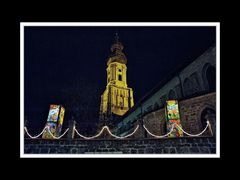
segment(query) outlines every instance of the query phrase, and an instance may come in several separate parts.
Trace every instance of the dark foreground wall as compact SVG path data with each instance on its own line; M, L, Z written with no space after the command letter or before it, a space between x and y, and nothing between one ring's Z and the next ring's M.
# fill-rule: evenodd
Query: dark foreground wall
M184 137L180 138L152 139L137 139L115 140L81 140L77 139L69 140L64 139L58 140L29 139L25 139L25 145L24 150L26 154L67 154L102 153L108 153L137 154L163 154L173 153L196 154L216 154L216 147L215 138L211 137Z

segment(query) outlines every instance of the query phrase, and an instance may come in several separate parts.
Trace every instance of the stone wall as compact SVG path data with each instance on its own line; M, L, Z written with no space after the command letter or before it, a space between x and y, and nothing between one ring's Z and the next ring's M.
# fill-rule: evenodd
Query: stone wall
M201 122L201 115L206 108L209 108L215 111L216 111L216 93L210 93L205 95L193 98L186 100L180 101L179 104L180 111L181 123L184 130L190 133L197 133L201 132L204 128ZM216 123L212 121L210 121L211 126L214 130L215 133L216 126L215 125ZM206 133L202 135L207 135ZM216 121L216 119L213 120Z
M164 126L166 122L165 117L165 110L164 108L159 110L148 114L143 117L144 124L151 133L158 135L162 135L167 133ZM151 137L148 133L147 136L147 137Z
M68 139L55 140L33 139L25 139L24 153L27 154L86 154L84 153L93 154L99 153L104 154L114 153L127 154L216 154L216 145L214 137L193 137L195 138L187 137L178 138L150 139L137 139L115 140L90 140Z
M186 132L193 134L197 134L201 132L204 128L201 122L201 116L203 111L207 108L212 109L214 112L216 109L216 93L210 93L208 94L189 99L180 101L179 102L180 115L182 127ZM148 130L152 133L156 135L163 135L167 133L166 131L165 124L166 123L165 110L163 107L162 109L149 113L144 116L143 115L143 120L144 124ZM214 133L216 129L216 123L214 118L210 123L213 130ZM142 137L144 133L145 132L138 131L140 132L136 133L134 137ZM211 135L209 130L202 134L204 135L202 136ZM134 129L139 123L139 121L135 121L134 125ZM148 133L145 137L151 137Z

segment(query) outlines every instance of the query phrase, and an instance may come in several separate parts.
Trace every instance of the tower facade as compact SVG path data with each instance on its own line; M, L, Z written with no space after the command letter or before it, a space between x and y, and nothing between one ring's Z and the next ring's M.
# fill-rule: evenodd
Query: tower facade
M115 118L113 117L122 116L134 105L133 95L133 91L131 87L130 89L127 84L127 60L125 54L121 51L123 50L123 46L121 42L119 42L119 39L118 34L116 34L114 43L111 47L111 53L107 61L107 83L106 88L104 92L101 96L100 113L100 125L108 125L112 123L111 121Z

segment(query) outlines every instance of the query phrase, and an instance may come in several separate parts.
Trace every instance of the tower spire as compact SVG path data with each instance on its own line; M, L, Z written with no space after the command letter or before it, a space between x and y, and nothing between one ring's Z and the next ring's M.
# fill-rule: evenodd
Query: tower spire
M116 30L115 37L115 42L118 43L119 42L119 38L118 33Z

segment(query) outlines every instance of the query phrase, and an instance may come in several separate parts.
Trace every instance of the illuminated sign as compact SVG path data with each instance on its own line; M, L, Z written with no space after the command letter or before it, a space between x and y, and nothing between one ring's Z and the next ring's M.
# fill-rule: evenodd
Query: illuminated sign
M180 118L179 110L178 105L178 104L177 100L169 100L167 101L166 102L167 106L166 107L166 114L167 124L167 128L168 132L171 130L172 126L174 123L181 127ZM170 137L182 137L183 135L183 133L181 129L175 126L172 132L169 136Z
M59 136L61 132L63 121L64 117L65 109L63 106L57 105L50 105L50 108L47 120L46 127L49 128L50 132L55 136ZM42 138L47 139L53 139L53 138L50 133L49 133L47 129L43 132Z

